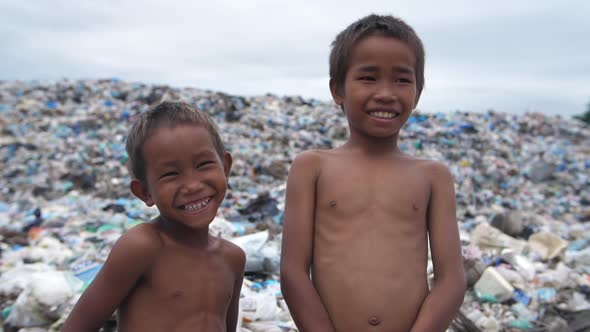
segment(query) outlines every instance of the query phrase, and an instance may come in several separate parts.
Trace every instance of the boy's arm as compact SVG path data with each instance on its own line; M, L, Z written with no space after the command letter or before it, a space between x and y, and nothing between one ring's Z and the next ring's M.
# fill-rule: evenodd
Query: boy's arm
M291 166L287 184L287 188L283 236L281 264L281 285L282 293L297 326L301 332L327 332L334 331L334 327L320 298L310 279L310 268L312 257L312 252L314 221L314 208L316 196L315 190L317 177L319 173L319 156L311 151L303 153L296 157Z
M62 329L63 332L74 332L99 331L106 320L110 317L145 271L149 268L160 245L159 238L153 231L147 228L152 226L143 224L136 227L124 234L114 245L104 265L98 274L80 298L66 320Z
M226 317L226 332L235 332L237 327L239 310L239 303L241 291L244 275L245 264L246 258L245 254L243 250L236 246L234 247L231 254L230 253L232 264L233 270L236 271L236 279L234 285L232 296L228 309Z
M453 179L452 175L446 167L438 162L428 165L432 185L427 217L430 244L434 270L434 285L422 305L411 332L421 332L446 331L451 322L456 315L463 301L466 286L462 260L462 254L458 229L455 212L455 196Z

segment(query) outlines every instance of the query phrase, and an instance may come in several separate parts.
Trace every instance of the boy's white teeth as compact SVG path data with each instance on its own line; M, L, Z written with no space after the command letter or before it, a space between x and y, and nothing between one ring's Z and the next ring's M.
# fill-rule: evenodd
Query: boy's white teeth
M376 112L371 112L370 115L380 118L391 119L396 117L400 114L398 113L394 113L378 111Z
M190 203L184 205L183 208L188 211L201 209L207 205L211 199L211 197L209 197L205 199L198 202Z

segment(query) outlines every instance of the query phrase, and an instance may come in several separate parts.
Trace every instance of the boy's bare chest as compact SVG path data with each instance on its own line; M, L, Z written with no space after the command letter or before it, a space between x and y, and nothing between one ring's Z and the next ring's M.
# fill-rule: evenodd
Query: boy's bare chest
M325 165L318 180L316 190L316 212L327 217L345 218L366 217L376 217L410 219L424 218L428 205L430 193L429 181L426 175L415 169L382 165L370 168L352 164L348 165L341 162L332 162Z
M172 251L165 251L159 255L141 286L144 292L149 292L151 297L165 303L169 303L172 307L199 309L207 303L207 310L216 307L221 310L225 309L232 297L235 275L230 266L222 257L209 257L202 255L179 254Z

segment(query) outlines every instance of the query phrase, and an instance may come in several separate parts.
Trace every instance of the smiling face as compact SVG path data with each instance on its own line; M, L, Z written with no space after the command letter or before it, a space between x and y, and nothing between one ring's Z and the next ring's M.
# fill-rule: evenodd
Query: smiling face
M415 106L417 90L415 76L415 56L411 49L403 42L395 38L379 35L370 35L359 41L352 50L343 89L338 89L336 83L331 80L330 87L334 101L343 108L348 120L352 138L356 135L383 138L397 137L399 131L410 115Z
M132 192L149 206L156 205L163 220L182 224L194 229L206 227L214 218L219 207L225 196L231 163L231 156L227 153L220 157L213 144L210 134L205 128L192 125L180 125L172 127L165 126L155 129L153 133L145 142L142 149L146 172L146 179L144 183L136 179L132 181L131 186Z

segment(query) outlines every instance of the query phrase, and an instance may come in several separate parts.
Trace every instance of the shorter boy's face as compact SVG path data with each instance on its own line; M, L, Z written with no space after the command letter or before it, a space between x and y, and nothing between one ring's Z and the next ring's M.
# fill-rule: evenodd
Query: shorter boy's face
M180 125L172 127L164 126L156 129L143 145L142 151L146 169L146 180L143 184L137 179L133 180L131 186L133 193L145 202L149 206L156 205L162 218L167 221L181 223L192 228L202 228L207 226L214 218L218 209L226 194L228 177L231 165L231 156L226 152L222 160L216 151L209 133L205 128L192 125Z
M359 40L352 50L344 83L344 88L339 90L335 82L331 80L330 85L333 98L338 105L342 106L347 116L351 132L355 132L373 137L389 137L397 134L409 117L415 106L417 92L415 74L415 55L407 44L398 39L381 35L371 35Z

